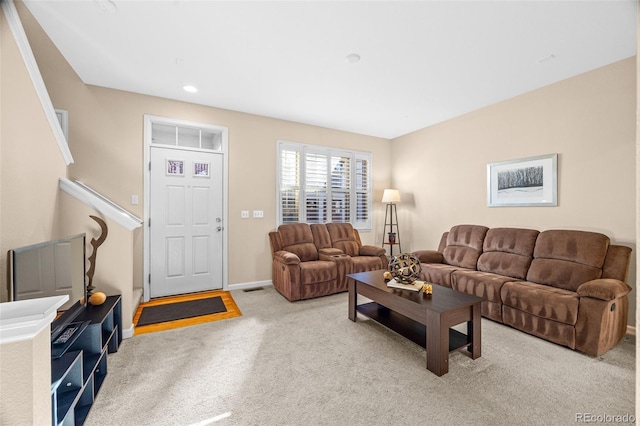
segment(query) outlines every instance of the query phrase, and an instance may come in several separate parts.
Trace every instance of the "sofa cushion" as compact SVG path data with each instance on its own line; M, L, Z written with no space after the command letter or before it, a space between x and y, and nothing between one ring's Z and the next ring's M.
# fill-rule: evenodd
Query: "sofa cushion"
M501 289L501 298L504 305L535 316L567 324L573 325L577 322L579 299L577 293L546 285L523 281L519 282L508 282L503 285Z
M458 269L451 274L452 289L485 298L481 305L481 311L482 315L495 321L502 322L502 303L500 295L500 291L502 286L505 282L513 280L513 278L490 273L475 271Z
M451 275L455 270L461 269L460 267L452 266L445 264L431 264L421 263L421 273L423 280L427 282L444 286L452 288Z
M452 273L452 289L485 298L489 301L501 303L501 287L507 282L513 281L513 278L491 273L463 270L457 270Z
M300 264L301 274L301 284L305 285L318 283L322 282L333 281L337 278L337 268L335 262L329 261L313 261L311 262L304 262Z
M341 250L346 254L350 256L359 256L360 244L356 241L353 228L350 223L328 223L326 226L331 242L332 246Z
M570 230L548 230L540 233L536 241L534 253L534 258L549 258L570 261L602 269L610 241L606 235L593 232Z
M291 224L281 225L278 229L280 236L282 246L282 250L291 252L297 255L303 262L316 260L319 258L317 250L313 240L311 229L309 225L305 223L298 223L296 224Z
M314 244L319 251L321 249L332 248L330 237L327 229L325 224L314 223L316 224L310 224L310 228L312 233Z
M601 269L599 269L577 263L560 260L550 259L534 259L527 275L527 281L534 282L570 291L575 291L582 283L600 278L601 274Z
M602 277L602 271L609 244L609 238L602 234L592 232L568 230L551 230L541 232L537 239L534 251L534 257L527 275L527 281L544 284L571 291L576 291L580 284Z
M471 269L476 269L478 258L482 252L483 242L488 228L480 225L458 225L451 228L447 236L446 246L443 251L443 256L446 263L450 265Z
M477 263L477 269L480 271L498 274L519 279L525 279L533 257L533 253L536 241L539 231L530 229L512 228L492 228L487 231L483 245L483 252L480 256Z
M576 330L575 326L571 324L567 324L533 315L505 305L502 314L503 323L525 332L542 338L555 343L566 346L572 349L576 348Z

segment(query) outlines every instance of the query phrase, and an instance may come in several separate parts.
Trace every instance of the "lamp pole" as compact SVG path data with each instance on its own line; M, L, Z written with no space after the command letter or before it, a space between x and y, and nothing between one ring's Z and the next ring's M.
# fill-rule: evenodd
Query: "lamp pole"
M393 256L393 249L395 244L398 244L400 252L401 248L399 240L399 227L397 221L397 212L396 203L400 201L399 191L394 189L385 189L383 195L382 202L386 203L385 222L383 233L383 248L385 244L385 238L390 248L390 255ZM388 225L389 227L389 233L386 232ZM395 233L394 230L394 224L395 226Z

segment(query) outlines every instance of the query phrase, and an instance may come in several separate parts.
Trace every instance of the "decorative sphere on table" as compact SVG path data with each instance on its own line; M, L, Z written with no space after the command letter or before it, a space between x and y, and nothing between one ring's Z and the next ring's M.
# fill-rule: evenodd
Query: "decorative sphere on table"
M400 253L392 258L389 263L389 270L392 276L399 282L409 284L420 278L421 270L420 262L414 255L406 253Z

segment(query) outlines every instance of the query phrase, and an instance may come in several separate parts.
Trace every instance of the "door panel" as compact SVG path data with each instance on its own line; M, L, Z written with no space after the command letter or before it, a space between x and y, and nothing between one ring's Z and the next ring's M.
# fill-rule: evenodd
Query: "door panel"
M210 192L210 188L204 187L194 187L193 192L193 225L201 225L205 226L210 225L209 201L211 196Z
M210 244L209 237L205 236L198 236L193 238L193 266L194 264L193 270L195 275L202 274L206 274L210 272L210 259L209 246Z
M223 216L223 180L223 155L215 153L157 147L151 146L150 198L150 297L156 297L217 289L222 288Z
M167 225L176 226L185 226L185 204L186 202L185 187L167 186L166 191L166 203L164 207L165 209L167 220Z
M184 277L185 273L184 261L185 257L184 242L184 238L178 237L169 237L165 240L167 249L166 252L167 268L166 277Z

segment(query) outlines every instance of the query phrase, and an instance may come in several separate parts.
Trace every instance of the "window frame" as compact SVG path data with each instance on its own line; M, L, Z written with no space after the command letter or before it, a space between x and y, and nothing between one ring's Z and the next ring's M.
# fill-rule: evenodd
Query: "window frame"
M327 157L327 162L330 166L332 157L350 157L349 174L350 186L347 192L340 189L337 193L348 193L349 209L349 221L355 229L362 231L372 231L373 200L372 175L373 169L371 152L344 149L325 146L278 140L276 146L276 204L277 208L276 221L276 228L283 223L282 191L287 190L298 191L297 215L298 221L306 222L307 214L306 198L307 194L306 181L306 154L319 154ZM282 151L290 151L297 152L299 157L297 185L285 188L282 185L282 173L283 169L282 158ZM332 194L336 188L332 188L332 169L328 167L326 184L324 190L327 194L326 199L327 210L322 223L332 223L332 212L331 208ZM366 161L368 165L365 185L365 189L358 189L357 168L358 161ZM358 207L358 194L366 193L366 205L367 221L357 221Z

